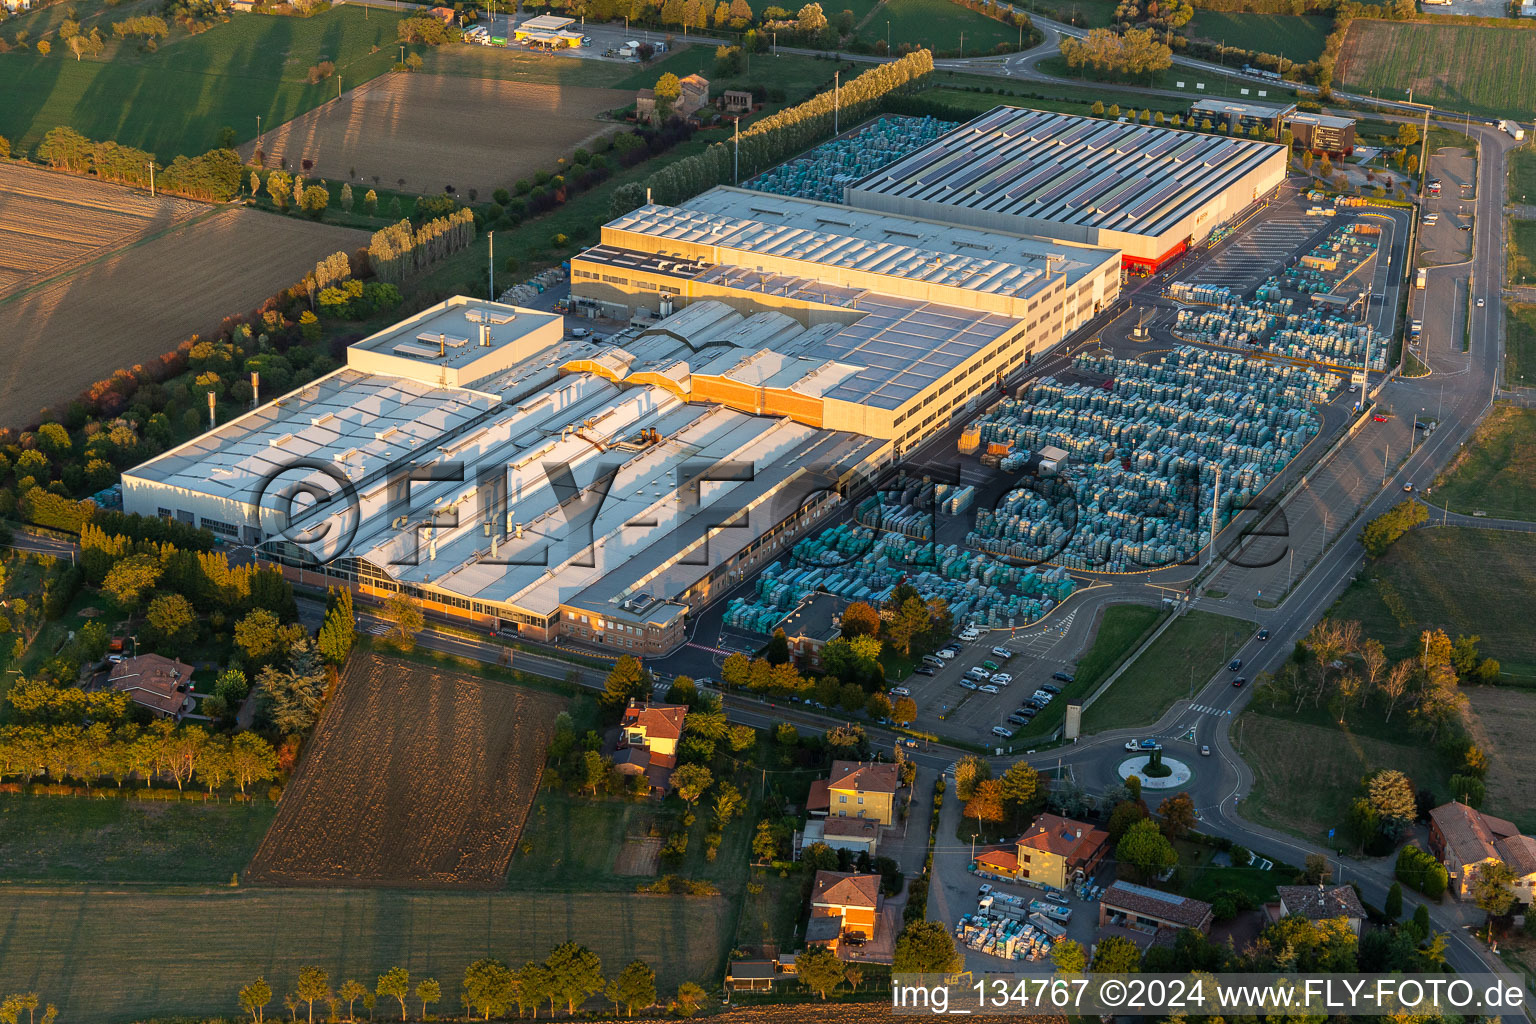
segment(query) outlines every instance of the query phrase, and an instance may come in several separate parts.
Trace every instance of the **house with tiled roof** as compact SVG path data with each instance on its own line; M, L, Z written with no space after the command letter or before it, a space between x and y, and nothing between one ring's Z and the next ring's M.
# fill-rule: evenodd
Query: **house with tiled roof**
M828 779L814 782L806 805L809 812L835 818L868 818L885 826L895 821L895 798L900 786L899 767L893 763L845 761L834 761Z
M984 849L978 852L972 866L977 875L1011 881L1022 881L1053 889L1065 889L1079 881L1092 876L1109 850L1108 833L1084 823L1051 814L1040 814L1014 844Z
M1348 885L1325 886L1315 885L1277 886L1278 902L1266 906L1270 917L1275 922L1289 916L1298 915L1313 921L1334 920L1342 917L1354 933L1359 935L1366 912L1354 888Z
M616 770L626 774L645 774L650 778L654 792L666 790L671 774L677 763L677 747L683 733L687 710L686 706L655 704L631 701L623 714L614 762Z
M825 945L842 959L888 962L894 947L894 921L885 908L880 874L818 870L814 878L810 900L810 918L807 924L806 940L809 945Z
M109 677L109 685L114 691L126 692L134 703L146 708L156 715L178 720L195 710L196 702L193 696L192 666L170 658L151 653L125 659L115 664Z
M1533 898L1533 887L1536 883L1536 841L1522 834L1512 822L1486 814L1454 800L1431 810L1430 851L1447 868L1451 881L1450 890L1456 898L1468 898L1479 865L1496 860L1503 861L1515 875L1513 891L1522 904L1531 905Z

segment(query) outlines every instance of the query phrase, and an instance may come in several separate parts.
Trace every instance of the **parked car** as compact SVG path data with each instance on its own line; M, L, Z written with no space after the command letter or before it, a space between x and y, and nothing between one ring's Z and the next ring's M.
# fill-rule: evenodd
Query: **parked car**
M1017 709L1015 713L1027 720L1031 719L1038 713L1038 709L1028 705L1024 705Z
M1162 750L1161 744L1154 739L1148 738L1140 741L1140 749L1146 751Z
M1060 694L1061 690L1060 687L1048 683L1040 685L1039 690L1053 695Z
M1242 662L1240 658L1234 658L1229 664L1229 669L1234 672L1238 671L1241 668Z
M978 683L968 678L960 680L960 687L970 690L978 690Z
M1014 730L1002 725L992 728L992 733L997 736L1004 738L1012 738L1015 734Z
M1414 491L1414 485L1411 481L1404 484L1402 490L1406 492L1410 493Z
M910 690L906 687L897 686L891 689L890 692L892 696L910 696Z
M998 646L991 647L991 653L1002 659L1007 660L1013 656L1013 652L1006 647Z
M922 661L932 665L939 666L943 665L943 660L936 655L932 654L926 654L922 656Z
M1006 686L1010 684L1012 680L1011 674L1003 672L994 672L990 681L997 685Z
M996 662L989 659L984 661L981 667L991 672L997 671L1000 666Z
M1028 716L1015 712L1008 717L1007 721L1021 726L1027 724L1030 720Z
M945 661L953 660L956 655L955 651L946 648L938 651L937 656L940 660Z
M1074 676L1065 672L1058 671L1052 674L1052 679L1069 684L1074 681Z
M968 670L967 675L972 678L983 681L990 679L991 673L987 670L978 666L974 666Z
M919 675L927 676L931 677L936 675L936 669L931 666L925 665L914 668L914 674Z
M987 683L978 687L979 692L995 694L1000 692L999 688L989 683Z

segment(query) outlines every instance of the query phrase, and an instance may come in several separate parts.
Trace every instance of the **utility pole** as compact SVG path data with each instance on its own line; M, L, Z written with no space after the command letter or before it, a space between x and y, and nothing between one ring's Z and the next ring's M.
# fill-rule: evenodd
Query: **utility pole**
M489 286L488 301L495 301L496 295L494 284L494 231L490 231L487 236L489 244Z
M739 185L739 114L735 119L735 124L733 160L733 185Z
M154 162L151 160L148 165L150 180L150 192L152 199L155 195L155 173Z
M1382 485L1385 485L1387 477L1387 467L1390 448L1388 443L1384 448L1383 470Z
M258 148L260 146L261 138L261 115L256 115L257 127L257 132L256 139Z
M1211 525L1210 532L1210 558L1209 565L1214 566L1217 552L1217 536L1219 524L1219 507L1221 484L1221 470L1218 465L1216 472L1216 478L1213 496Z

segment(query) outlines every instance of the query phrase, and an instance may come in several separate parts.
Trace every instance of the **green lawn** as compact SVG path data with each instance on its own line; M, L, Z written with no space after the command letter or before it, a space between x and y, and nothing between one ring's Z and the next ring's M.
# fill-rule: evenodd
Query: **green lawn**
M1505 307L1506 343L1506 381L1515 386L1521 386L1527 379L1531 385L1536 386L1536 304L1509 302Z
M307 85L307 70L321 60L332 60L345 88L353 87L386 71L398 54L395 29L399 14L340 7L308 19L238 14L198 35L174 39L150 54L119 46L114 56L76 61L58 52L43 57L30 50L0 55L0 132L19 150L29 150L53 127L66 124L94 139L107 139L150 150L166 163L175 155L201 153L216 145L221 128L231 126L241 142L254 137L259 114L266 129L283 123L337 95L336 80Z
M1377 729L1394 729L1395 740L1360 734L1327 721L1326 711L1295 717L1288 708L1283 715L1250 710L1238 718L1232 734L1234 744L1254 772L1254 787L1240 808L1243 815L1253 821L1302 836L1317 842L1326 842L1329 828L1343 828L1350 804L1359 795L1361 778L1385 767L1405 771L1416 788L1430 788L1438 800L1447 798L1448 769L1430 745L1407 733L1407 711L1399 710L1390 723L1375 723Z
M1064 684L1062 694L1019 731L1013 743L1040 741L1055 733L1064 718L1067 703L1081 700L1099 684L1142 639L1163 614L1153 606L1135 604L1111 605L1105 609L1092 645L1080 659L1073 671L1074 681L1070 684Z
M1504 675L1523 681L1536 681L1536 633L1530 629L1531 608L1536 589L1536 533L1450 528L1417 529L1397 541L1383 558L1371 562L1358 580L1346 589L1329 613L1332 618L1361 620L1366 635L1379 639L1394 659L1414 654L1423 629L1442 628L1453 639L1459 634L1481 636L1481 653L1499 660Z
M884 37L885 20L890 20L892 46L905 42L929 48L937 53L964 50L965 55L974 56L992 52L1001 45L1011 52L1017 49L1019 37L1018 29L946 0L888 0L883 8L872 16L865 28L864 37L872 41Z
M1521 285L1536 284L1536 220L1509 219L1509 232L1508 284Z
M1508 173L1508 191L1511 201L1526 203L1536 201L1536 139L1528 139L1525 145L1511 151L1508 155L1509 168Z
M1202 96L1216 96L1290 102L1296 99L1295 90L1281 83L1262 85L1203 73L1190 68L1175 67L1167 70L1124 80L1116 79L1109 82L1171 90L1182 90L1194 98ZM1078 78L1088 82L1101 82L1081 68L1073 70L1060 55L1041 60L1036 67L1044 73L1065 78ZM1166 98L1139 95L1129 102L1139 108L1152 103L1172 103ZM1113 99L1108 96L1089 96L1087 100L1101 99L1108 103ZM1258 96L1259 91L1266 93L1263 97Z
M758 893L749 892L743 901L734 944L736 948L756 952L766 945L775 943L783 950L794 949L798 928L808 895L809 874L795 872L782 877L778 871L753 868L749 882L762 888Z
M1507 406L1496 406L1479 426L1471 443L1464 447L1450 467L1436 480L1429 500L1435 505L1468 514L1480 510L1495 518L1536 520L1536 410ZM1517 322L1525 333L1518 350L1523 365L1532 370L1532 383L1536 385L1536 363L1530 363L1532 345L1536 347L1536 306L1524 306L1525 318ZM1510 379L1518 379L1514 366L1517 351L1514 331L1517 321L1511 316Z
M242 871L274 816L275 806L264 799L250 804L228 804L10 795L0 795L0 879L7 881L186 883L227 884L233 874Z
M1130 666L1111 687L1083 713L1085 734L1154 723L1175 700L1185 698L1219 671L1232 652L1252 635L1256 627L1250 621L1195 610L1181 616Z
M1258 905L1275 900L1275 886L1281 884L1291 884L1296 874L1278 869L1263 869L1257 866L1217 866L1212 863L1220 852L1216 848L1188 840L1176 840L1174 844L1179 856L1180 873L1184 879L1180 894L1193 898L1208 901L1224 890L1238 890L1245 893Z
M1187 29L1189 36L1257 52L1281 55L1299 63L1313 60L1321 55L1332 27L1330 18L1319 16L1299 16L1225 12L1197 10Z
M1414 99L1459 112L1528 119L1536 112L1536 96L1529 87L1536 78L1536 32L1512 23L1493 26L1451 24L1436 22L1391 22L1362 19L1353 21L1338 63L1334 81L1356 92L1372 92L1389 99L1405 99L1411 86Z

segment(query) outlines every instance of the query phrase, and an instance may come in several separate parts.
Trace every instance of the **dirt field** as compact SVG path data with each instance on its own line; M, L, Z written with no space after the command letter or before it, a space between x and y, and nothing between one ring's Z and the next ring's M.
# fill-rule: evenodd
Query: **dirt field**
M251 882L269 884L350 884L488 888L502 886L521 829L537 790L545 752L562 699L467 675L370 655L354 656L279 806L278 814L247 873Z
M18 164L0 163L0 297L50 272L80 262L141 235L167 228L207 207L189 201L164 197L151 198L146 194L89 178L59 174Z
M390 74L375 80L264 135L262 145L268 166L299 170L305 158L313 162L308 176L414 192L439 193L452 184L462 196L474 188L482 198L540 170L554 171L555 160L617 125L594 119L596 114L632 103L634 94L615 90L547 85L434 75ZM248 160L256 147L248 143L240 152Z
M1536 732L1536 692L1522 687L1465 687L1475 716L1471 724L1472 733L1489 754L1490 766L1485 782L1487 795L1482 808L1492 814L1509 818L1527 829L1536 828L1536 751L1529 740Z
M92 382L108 377L117 368L146 362L171 349L192 334L214 331L226 316L248 310L273 293L296 282L325 254L366 245L368 233L241 209L230 208L210 211L157 237L125 248L74 271L0 301L0 338L5 339L7 357L0 368L0 426L32 423L42 408L71 400Z
M662 842L660 838L628 836L615 860L614 873L618 875L639 876L655 876L659 869L659 858Z
M301 965L318 964L329 972L333 989L349 978L364 980L372 990L375 977L395 964L408 968L414 981L433 975L441 981L444 1000L432 1010L440 1016L458 1013L463 969L476 958L491 956L519 965L568 940L582 943L599 954L608 978L637 957L656 968L658 989L669 994L685 979L711 987L729 951L735 913L731 900L619 893L507 893L321 889L285 890L214 887L163 891L29 886L0 886L0 992L38 992L70 1024L110 1024L154 1018L233 1018L236 988L263 973L279 997L266 1009L280 1022L282 994L293 990ZM176 969L145 970L145 949L164 950Z

